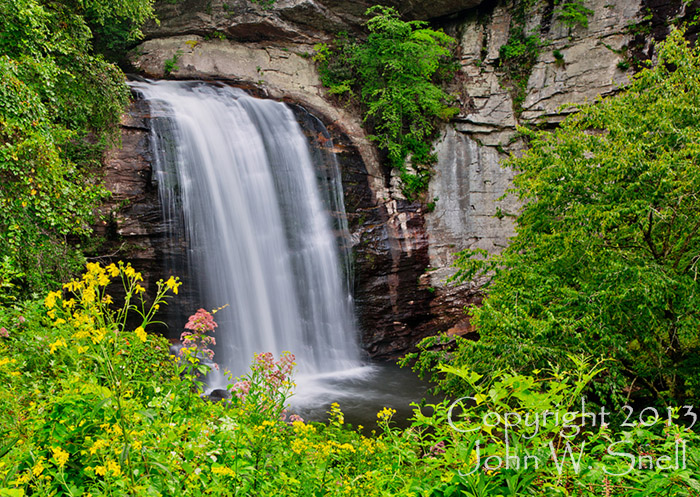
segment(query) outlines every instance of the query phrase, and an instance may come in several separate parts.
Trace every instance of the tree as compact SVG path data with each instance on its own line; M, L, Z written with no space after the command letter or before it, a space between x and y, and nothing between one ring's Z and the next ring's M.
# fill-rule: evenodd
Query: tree
M113 19L122 19L126 38L139 36L138 26L153 14L150 0L80 1L0 0L0 238L0 303L19 297L25 297L50 282L64 278L80 264L81 254L70 246L69 240L89 233L94 205L107 193L98 185L97 168L106 145L113 142L121 114L129 96L123 73L115 66L92 52L91 42L92 34L86 19L99 26Z
M457 280L471 280L479 275L489 277L483 307L469 311L480 336L479 342L461 341L453 360L485 373L503 366L521 370L571 365L571 354L610 359L606 381L598 387L601 393L619 400L633 394L669 401L697 397L700 392L698 345L700 341L700 282L697 277L700 261L700 50L690 47L678 29L659 48L658 65L641 71L622 94L585 105L553 132L523 131L530 140L530 149L521 157L513 157L506 163L518 172L514 187L524 205L517 219L517 234L500 256L488 257L478 250L460 253Z

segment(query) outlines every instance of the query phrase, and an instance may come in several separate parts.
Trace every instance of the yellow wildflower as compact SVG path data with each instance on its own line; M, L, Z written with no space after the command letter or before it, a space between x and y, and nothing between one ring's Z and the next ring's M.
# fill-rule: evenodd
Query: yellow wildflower
M63 467L69 459L69 453L65 451L59 447L52 447L53 457L55 461L59 467Z
M124 268L124 274L129 278L131 278L135 276L136 274L135 270L133 268L130 264L126 264L128 265Z
M335 402L331 404L329 413L331 422L337 424L342 425L344 422L344 415L341 410L339 404Z
M32 472L35 477L37 477L42 474L42 473L45 468L43 464L43 457L38 460L38 461L34 466L32 469Z
M81 288L83 287L83 283L77 280L73 280L73 281L67 283L63 285L63 288L69 290L67 291L75 292Z
M31 472L27 471L27 472L18 477L13 483L15 485L19 486L23 485L27 483L31 480Z
M88 262L86 265L87 271L88 269L88 274L90 275L95 274L99 274L102 270L99 263L95 262L95 263ZM88 276L87 274L83 277Z
M121 474L121 468L118 463L110 459L107 463L107 469L112 472L112 474L116 476L120 474Z
M107 332L106 328L101 328L92 332L91 341L92 339L93 344L99 344L104 338Z
M89 449L89 453L92 455L96 454L99 450L107 446L109 444L104 440L100 439L96 441L95 441L91 448Z
M178 289L181 284L177 279L172 276L165 282L166 287L171 290L172 290L174 294L178 295Z
M291 447L292 451L296 453L297 454L301 454L307 446L307 444L308 440L306 438L302 440L296 439L292 440Z
M56 305L57 300L61 298L61 293L57 291L53 292L49 292L49 293L45 299L44 302L45 307L49 309L53 309Z
M96 293L95 288L93 285L88 285L90 286L86 287L82 295L81 301L85 304L90 304L95 302Z
M212 472L216 475L221 475L226 476L235 477L235 473L231 468L223 466L216 466L212 467Z
M105 304L109 305L113 303L113 300L111 296L109 295L107 295L103 297L102 302Z
M7 364L15 363L16 361L15 359L11 359L6 357L2 358L0 358L0 367L1 367Z
M82 354L88 350L88 347L82 346L78 346L77 348L77 352L80 354Z
M104 466L96 466L94 469L96 474L97 474L101 476L105 476L107 471L107 468Z
M139 326L134 332L139 339L143 342L146 342L147 338L147 335L143 327Z
M113 278L118 276L120 272L119 268L113 263L112 263L105 268L107 272Z
M377 417L379 421L384 421L388 422L393 416L396 412L396 411L397 410L385 407L380 411L378 412Z
M58 339L53 343L49 345L51 354L55 353L56 349L61 346L65 347L67 346L66 342L62 339Z

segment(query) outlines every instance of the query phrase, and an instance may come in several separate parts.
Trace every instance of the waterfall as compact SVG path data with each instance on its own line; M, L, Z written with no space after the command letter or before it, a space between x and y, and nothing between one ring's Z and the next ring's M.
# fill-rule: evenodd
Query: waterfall
M152 138L154 173L171 239L187 249L186 285L196 280L202 307L210 309L228 304L218 315L216 361L235 375L244 374L255 352L291 352L296 355L299 372L310 374L331 372L358 367L360 357L347 276L334 231L348 236L341 195L338 205L340 179L337 164L315 169L307 140L289 107L279 102L252 98L240 89L197 82L132 82L132 86L149 102L153 119ZM335 212L335 227L329 212Z

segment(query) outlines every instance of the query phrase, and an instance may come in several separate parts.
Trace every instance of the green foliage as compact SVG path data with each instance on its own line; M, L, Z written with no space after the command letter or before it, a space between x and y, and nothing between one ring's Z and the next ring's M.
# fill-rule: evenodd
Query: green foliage
M558 19L565 25L570 28L579 27L588 28L588 17L594 14L593 10L589 9L584 6L584 0L570 0L564 1L558 0L556 3L559 7L557 14Z
M94 36L93 44L96 51L116 61L121 60L128 49L132 48L142 37L141 27L147 21L154 19L153 0L119 0L115 1L99 0L92 0L83 3L83 11L77 9L76 13L82 15ZM176 3L180 0L170 0L170 3Z
M431 431L421 433L425 437L434 437L429 459L425 463L443 467L442 482L424 496L555 496L572 495L583 496L616 495L624 496L689 495L700 485L700 478L695 465L700 452L693 446L686 468L679 462L677 469L671 462L684 444L690 447L700 439L696 434L684 429L679 412L648 418L640 412L619 421L609 411L605 417L581 396L600 370L585 361L574 361L576 367L569 372L553 371L535 376L496 371L486 378L471 370L444 365L439 368L443 373L459 378L465 386L464 397L453 402L434 405L432 416L425 416L416 409L414 427L432 427ZM658 471L659 458L670 466L667 471Z
M263 7L263 9L268 10L273 8L276 1L277 0L250 0L250 1Z
M697 279L700 248L700 148L700 50L688 46L681 31L674 31L659 49L658 66L640 71L624 93L583 107L552 133L525 131L532 147L524 156L511 158L507 163L519 173L514 181L520 198L525 204L517 221L517 234L502 255L488 258L484 252L464 251L457 262L457 280L470 280L480 275L491 279L483 307L470 311L481 338L478 342L462 341L453 360L458 364L468 364L484 374L493 368L510 367L527 371L553 363L567 367L570 353L612 359L607 376L598 386L599 395L619 401L632 395L671 402L697 398L700 393L699 369L700 287Z
M85 15L96 25L107 25L115 16L138 23L151 14L150 3L144 0L97 1L81 2L80 8L71 2L39 2L35 0L0 0L0 155L0 232L5 243L0 246L0 301L9 301L18 295L25 296L52 281L64 278L76 268L82 257L66 241L88 234L94 206L105 194L94 175L105 147L112 137L129 94L121 71L98 56L91 55L91 34ZM139 34L135 24L129 24L128 36L132 39Z
M64 291L51 292L42 303L0 309L0 457L0 495L144 496L326 496L330 497L578 495L584 497L600 496L604 486L611 495L685 495L698 485L699 436L678 425L687 412L663 413L663 421L639 415L622 430L578 417L580 395L600 371L585 361L574 361L572 372L552 371L537 376L496 372L488 378L461 367L441 366L440 371L461 381L468 398L415 408L410 427L398 430L391 421L395 411L386 407L377 414L377 429L370 438L347 426L339 404L330 405L328 423L306 423L294 414L287 420L283 408L289 394L291 365L289 357L275 361L271 354L258 354L249 373L230 388L235 398L213 404L201 396L199 354L191 350L172 358L166 339L145 333L159 306L165 304L181 283L175 278L160 282L152 303L146 304L140 276L129 264L89 265L85 275L64 285ZM617 441L619 449L636 458L652 453L656 459L673 453L674 444L684 443L688 468L629 471L629 460L607 451ZM197 348L214 342L204 336L216 328L212 314L201 309L185 324L184 348ZM542 459L538 467L488 469L509 454L523 456L525 451ZM558 467L549 450L563 458L571 444L582 469L575 471L573 459ZM123 308L114 309L110 298L115 282L125 296Z
M515 112L519 113L526 96L526 89L529 77L540 52L540 40L535 34L527 35L522 24L511 27L509 39L499 50L499 66L503 72L502 83L509 88L512 96Z
M426 187L434 157L430 153L430 145L438 121L450 119L458 110L448 105L453 99L440 87L456 71L450 50L455 41L442 32L428 29L426 23L418 21L403 22L394 8L375 6L366 11L372 17L365 23L370 35L365 42L355 42L343 34L337 39L334 48L324 44L317 45L315 59L318 63L322 81L331 94L356 97L363 107L365 124L373 131L371 137L383 151L387 152L390 165L398 170L407 196L413 198ZM406 163L409 157L415 172L408 171Z
M553 49L553 55L555 59L555 65L559 67L564 67L565 65L565 61L564 56L561 52L561 51L555 49L554 51Z
M174 72L179 70L179 67L177 66L177 62L182 54L182 50L177 50L175 54L171 58L166 60L164 64L164 74L167 76Z

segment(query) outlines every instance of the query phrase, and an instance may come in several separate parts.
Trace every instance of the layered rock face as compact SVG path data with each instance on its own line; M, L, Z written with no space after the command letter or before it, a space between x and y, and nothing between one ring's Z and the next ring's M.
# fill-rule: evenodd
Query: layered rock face
M358 32L368 3L325 0L279 0L268 8L246 0L187 0L159 6L161 24L147 30L148 39L135 50L132 61L145 77L220 80L251 88L263 96L300 104L326 122L336 142L345 185L348 215L355 245L355 300L365 348L374 357L398 357L422 337L442 331L464 335L473 332L462 309L479 300L478 282L457 287L447 282L456 251L476 247L496 252L506 245L513 232L519 202L512 196L501 198L511 184L514 172L499 165L510 153L519 153L524 147L515 130L520 123L554 127L572 108L560 110L562 104L576 104L614 93L632 74L630 55L653 56L653 39L663 37L669 21L664 16L682 18L694 10L679 0L649 4L649 0L587 0L584 5L593 11L586 27L564 25L553 1L541 1L523 19L515 19L513 4L502 1L451 0L399 2L393 4L409 19L430 19L458 40L461 70L452 87L463 111L444 127L434 145L439 159L424 203L408 203L366 136L359 115L325 95L312 59L314 43L331 39L338 31ZM498 53L518 23L523 23L527 33L539 36L542 48L525 87L525 98L518 108L504 82ZM115 228L129 244L130 222L116 215ZM112 162L110 166L125 176L131 167ZM125 127L125 135L133 134L134 126Z
M340 31L359 32L365 19L364 15L367 9L379 3L367 0L355 1L329 0L262 0L255 2L247 0L183 0L179 2L159 2L158 13L161 21L158 25L154 24L147 29L147 37L160 38L188 34L195 34L205 36L217 33L239 41L277 40L299 43L330 39ZM396 8L406 19L427 19L450 15L477 7L483 0L434 0L430 2L422 0L401 1L390 0L380 3Z

